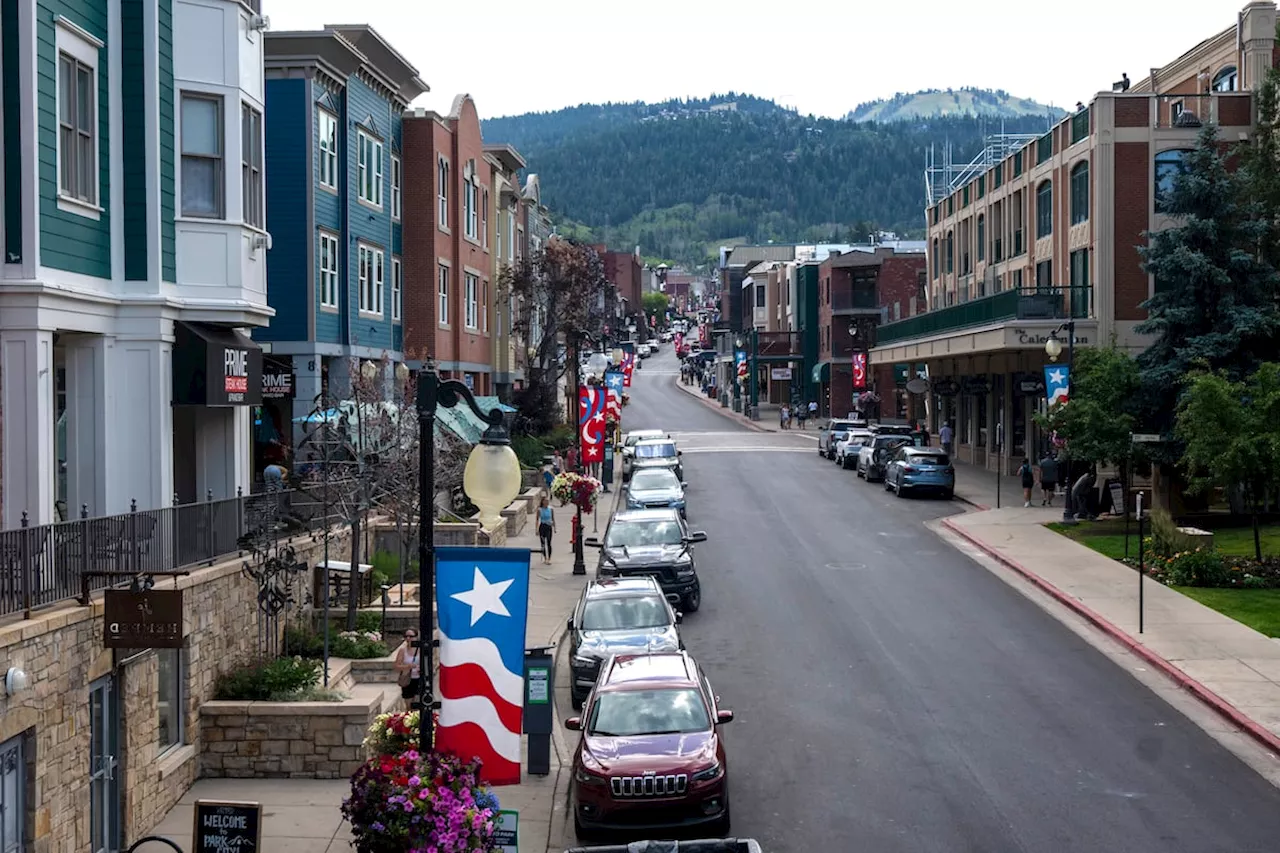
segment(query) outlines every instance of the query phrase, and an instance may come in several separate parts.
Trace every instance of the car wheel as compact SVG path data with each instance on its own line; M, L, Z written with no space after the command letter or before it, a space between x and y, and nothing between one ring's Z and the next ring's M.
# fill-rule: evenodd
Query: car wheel
M691 613L697 612L700 607L701 595L700 590L700 586L695 586L693 590L683 599L683 608L684 612Z
M883 479L883 487L885 491L891 491L893 488L886 475Z
M949 501L953 499L954 495L953 490L948 490L943 493L943 499Z
M894 489L898 498L905 498L906 495L903 488L901 475L900 474Z

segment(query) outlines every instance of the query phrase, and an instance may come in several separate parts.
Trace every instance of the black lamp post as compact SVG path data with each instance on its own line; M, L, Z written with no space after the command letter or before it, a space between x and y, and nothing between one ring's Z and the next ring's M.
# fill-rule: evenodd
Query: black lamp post
M1056 361L1063 349L1061 341L1057 337L1059 333L1065 331L1067 336L1068 400L1070 395L1070 384L1073 380L1074 356L1074 333L1075 327L1074 320L1068 320L1052 332L1045 344L1045 350L1051 361ZM1076 523L1073 501L1073 492L1074 484L1071 479L1071 455L1067 453L1066 490L1062 523L1067 524L1072 524Z
M435 456L434 427L438 407L453 408L463 401L488 426L469 457L464 478L464 488L483 513L487 505L496 505L514 499L514 493L507 498L514 464L515 492L519 489L519 464L511 448L501 409L482 411L467 385L457 380L444 380L432 369L418 373L416 403L419 425L419 635L418 639L420 668L420 753L425 755L431 751L434 741L434 690L433 679L435 638L433 605L435 596L434 528Z

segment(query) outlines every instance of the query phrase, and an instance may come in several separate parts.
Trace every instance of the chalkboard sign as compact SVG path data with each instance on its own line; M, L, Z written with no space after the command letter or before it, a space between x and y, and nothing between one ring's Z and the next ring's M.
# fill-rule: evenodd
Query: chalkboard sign
M195 804L193 845L194 853L225 853L229 851L257 851L260 845L261 833L261 803L252 802L198 800Z

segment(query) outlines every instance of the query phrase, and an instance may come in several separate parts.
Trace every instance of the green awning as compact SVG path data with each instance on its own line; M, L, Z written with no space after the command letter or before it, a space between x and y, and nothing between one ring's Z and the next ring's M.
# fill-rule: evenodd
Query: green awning
M469 444L476 444L488 425L474 414L464 402L460 402L457 406L450 408L441 407L437 409L437 430L442 426ZM476 396L476 403L484 412L498 407L505 413L513 413L517 411L514 407L504 404L495 396Z
M816 364L812 371L812 382L819 383L829 380L830 372L830 361L823 361Z

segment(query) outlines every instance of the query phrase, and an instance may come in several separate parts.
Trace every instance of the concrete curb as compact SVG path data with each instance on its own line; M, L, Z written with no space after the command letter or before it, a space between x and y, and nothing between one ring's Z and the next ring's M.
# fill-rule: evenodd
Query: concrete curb
M991 509L991 507L977 502L966 497L958 491L953 492L955 498L961 502L971 507L976 511L987 511Z
M949 519L943 519L941 523L948 529L961 537L1007 568L1013 571L1079 615L1130 651L1149 663L1224 719L1234 725L1275 756L1280 756L1280 739L1218 695L1090 608L1011 558L1004 555Z
M725 417L758 432L771 433L774 432L743 416L723 407L717 402L696 391L689 390L690 386L685 386L677 380L676 386L688 395L698 400L708 407Z

